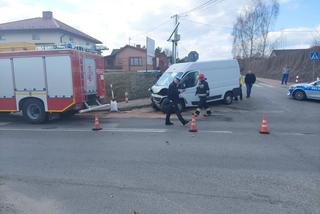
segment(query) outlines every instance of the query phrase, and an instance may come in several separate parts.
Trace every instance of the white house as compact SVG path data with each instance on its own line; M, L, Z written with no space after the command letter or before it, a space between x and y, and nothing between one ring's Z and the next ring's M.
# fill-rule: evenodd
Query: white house
M44 49L62 46L66 46L66 44L71 43L73 47L81 47L85 49L95 49L97 44L102 44L102 42L72 27L54 18L52 11L44 11L42 17L34 18L11 22L0 24L0 43L17 42L27 42L34 43L38 49Z

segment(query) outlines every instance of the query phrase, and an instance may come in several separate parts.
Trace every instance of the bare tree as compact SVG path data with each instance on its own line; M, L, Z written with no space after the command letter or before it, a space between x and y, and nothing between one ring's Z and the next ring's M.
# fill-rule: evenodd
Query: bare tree
M268 7L265 3L264 5L261 1L258 2L256 10L257 10L260 18L261 19L260 24L260 33L262 37L262 57L266 56L265 55L268 44L268 37L270 30L271 26L279 15L280 4L276 1L278 0L272 0L272 4Z
M172 56L172 51L168 48L164 48L163 51L168 57Z
M315 29L317 30L315 30L316 34L313 39L313 42L312 47L319 46L320 46L320 34L319 30Z
M242 14L239 15L236 22L233 27L232 35L234 39L233 40L233 54L235 58L242 58L263 57L266 55L266 51L268 46L268 36L272 25L276 19L279 13L279 4L277 0L269 0L268 2L261 0L253 0L252 3L253 7L245 9Z

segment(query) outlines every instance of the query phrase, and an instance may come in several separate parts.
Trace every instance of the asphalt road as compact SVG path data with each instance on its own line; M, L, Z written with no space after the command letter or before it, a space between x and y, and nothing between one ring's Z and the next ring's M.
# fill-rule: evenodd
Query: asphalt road
M285 213L320 213L320 116L319 112L320 102L309 101L301 102L286 97L286 89L270 83L258 83L253 90L253 97L227 106L217 104L213 106L213 116L199 119L197 123L199 131L195 133L188 132L188 127L181 126L175 118L173 127L165 127L163 118L103 118L101 122L104 129L98 132L91 131L92 118L77 116L71 119L57 120L44 125L28 125L17 115L0 115L0 213L7 214L25 213L30 214L65 214L110 213L169 214L173 213L182 214L235 213L239 214L258 213L278 214ZM263 112L267 117L271 135L262 135L258 133ZM190 111L184 114L190 119Z

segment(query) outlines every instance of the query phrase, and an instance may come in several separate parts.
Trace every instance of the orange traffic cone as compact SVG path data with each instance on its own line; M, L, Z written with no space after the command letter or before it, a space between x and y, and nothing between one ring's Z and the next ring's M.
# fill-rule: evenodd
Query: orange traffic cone
M191 125L189 132L197 132L196 118L195 114L192 114L192 118Z
M98 116L99 115L95 114L95 118L94 127L91 129L94 131L102 130L99 120Z
M263 114L262 122L260 130L260 134L269 134L269 131L267 121L265 114Z

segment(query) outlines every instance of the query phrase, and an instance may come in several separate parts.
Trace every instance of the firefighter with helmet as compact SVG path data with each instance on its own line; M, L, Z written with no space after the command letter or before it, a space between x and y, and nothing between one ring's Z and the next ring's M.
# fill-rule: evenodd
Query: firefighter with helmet
M199 97L199 105L195 113L198 116L200 113L202 108L203 109L207 112L203 115L205 116L209 116L211 115L211 111L208 104L207 103L207 99L209 95L210 91L208 83L203 73L200 73L198 77L199 83L196 90L196 95L200 96Z

